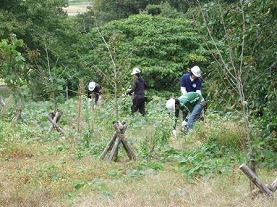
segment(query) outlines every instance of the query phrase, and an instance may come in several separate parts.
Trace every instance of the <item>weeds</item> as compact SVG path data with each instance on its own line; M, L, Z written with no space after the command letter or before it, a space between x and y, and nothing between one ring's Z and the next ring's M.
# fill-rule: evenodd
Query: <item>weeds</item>
M215 189L219 187L215 183L212 190L208 182L217 182L225 176L231 176L225 182L233 182L234 177L238 177L234 166L241 164L243 157L241 152L244 135L239 123L229 118L223 121L215 115L207 117L204 123L197 122L194 130L188 137L171 137L172 120L163 107L164 101L155 97L147 106L147 114L145 118L137 114L130 116L128 107L124 105L120 113L121 121L126 121L128 126L125 136L137 156L137 161L129 161L125 152L120 146L118 162L107 162L99 159L100 154L115 132L112 126L115 116L112 103L107 101L99 110L89 110L84 103L82 110L84 117L80 120L82 128L78 132L76 101L72 99L59 106L64 112L59 124L68 134L62 135L55 131L47 134L50 124L45 117L51 110L51 104L47 102L31 103L25 103L23 121L12 125L9 121L9 115L0 121L0 164L6 168L0 168L0 206L7 206L29 206L117 206L185 206L195 204L197 199L200 206L205 206L200 197L196 196L192 199L193 193L199 194L199 187L204 195L211 191L221 194ZM235 202L225 195L226 199L234 206L242 206L240 202ZM201 179L206 179L203 184L210 189L203 191ZM172 146L177 142L183 143L178 149ZM224 191L231 193L232 189L225 185ZM241 192L237 192L234 196L240 197ZM198 188L193 186L192 183L198 183ZM247 187L240 186L243 192ZM215 203L210 198L209 203Z

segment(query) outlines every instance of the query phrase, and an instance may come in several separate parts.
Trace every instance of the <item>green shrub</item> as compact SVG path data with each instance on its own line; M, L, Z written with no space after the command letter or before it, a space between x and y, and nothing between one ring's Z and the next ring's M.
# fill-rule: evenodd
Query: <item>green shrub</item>
M262 132L261 136L258 136L255 140L253 144L254 154L255 159L256 157L256 163L257 163L259 167L263 168L272 169L276 169L277 167L277 161L276 157L277 151L277 133L276 129L271 131L270 130L268 126L267 129L263 131Z
M213 143L217 144L219 146L227 148L238 149L242 149L244 146L246 139L246 133L245 129L242 124L239 120L235 119L235 117L231 118L227 118L221 117L215 114L210 114L210 115L206 117L204 122L198 122L195 127L197 134L196 132L197 139L201 140L202 142Z

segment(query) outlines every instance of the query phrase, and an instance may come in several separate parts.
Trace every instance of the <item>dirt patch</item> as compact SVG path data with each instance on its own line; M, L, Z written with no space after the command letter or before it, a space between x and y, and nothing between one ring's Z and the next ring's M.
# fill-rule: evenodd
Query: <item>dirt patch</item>
M32 158L34 155L30 153L21 151L22 150L18 150L10 152L6 151L3 151L1 154L1 156L7 156L12 159L14 158L18 159L23 158Z

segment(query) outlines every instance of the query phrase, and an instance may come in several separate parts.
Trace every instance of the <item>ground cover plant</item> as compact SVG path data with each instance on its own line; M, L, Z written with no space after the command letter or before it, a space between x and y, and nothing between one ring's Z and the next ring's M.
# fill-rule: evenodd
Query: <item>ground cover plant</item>
M119 99L120 113L120 121L126 121L128 126L125 136L136 155L136 161L130 161L121 145L117 161L108 162L99 158L105 146L114 133L112 122L116 119L113 100L104 99L101 107L94 109L88 107L86 97L79 99L70 99L58 106L58 110L64 112L58 125L64 129L65 134L61 134L54 130L49 133L50 122L46 118L47 114L53 109L53 104L49 102L32 102L23 104L22 120L12 121L13 113L1 114L0 147L1 163L0 174L0 206L52 206L188 206L252 206L257 207L266 206L270 207L276 206L276 200L261 195L254 199L249 196L249 182L246 176L238 170L239 165L245 162L244 130L236 116L228 116L222 117L211 109L206 115L205 122L198 122L193 132L187 136L183 136L179 128L177 137L171 136L172 118L164 108L165 98L153 97L151 102L147 103L147 114L145 118L137 114L130 116L131 97L123 97ZM276 178L276 173L273 169L259 168L257 172L261 180L265 183L270 183ZM6 104L2 111L13 111Z

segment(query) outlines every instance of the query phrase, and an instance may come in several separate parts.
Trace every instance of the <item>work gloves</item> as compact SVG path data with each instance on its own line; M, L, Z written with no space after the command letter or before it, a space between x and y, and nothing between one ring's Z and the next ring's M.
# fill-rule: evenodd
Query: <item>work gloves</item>
M131 90L127 90L129 91L126 91L126 95L131 95Z
M131 91L131 89L129 89L123 94L121 95L124 96L128 96L132 94Z
M208 106L206 102L201 102L200 104L204 109L204 111L205 109L206 111Z
M176 137L177 134L175 128L172 132L172 134Z
M187 120L185 120L182 122L182 126L185 126L186 128L187 124Z

